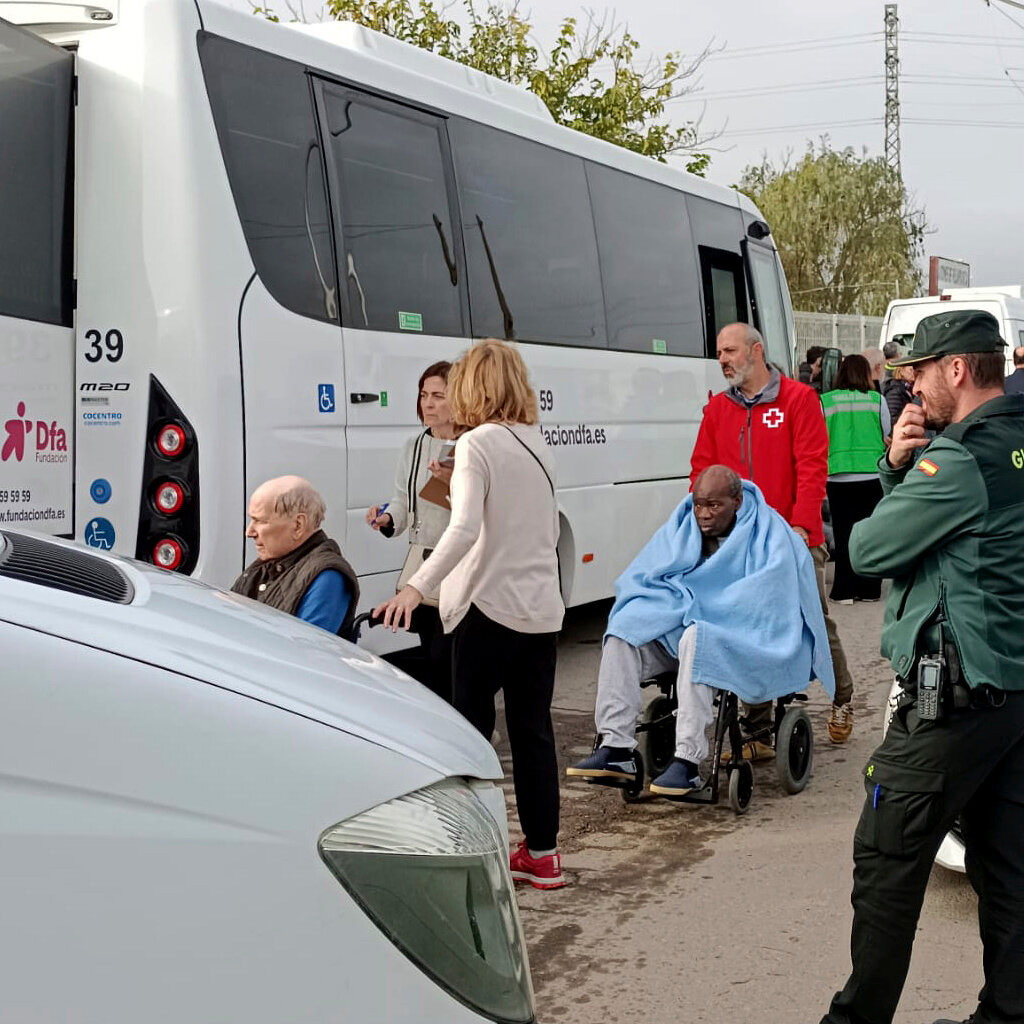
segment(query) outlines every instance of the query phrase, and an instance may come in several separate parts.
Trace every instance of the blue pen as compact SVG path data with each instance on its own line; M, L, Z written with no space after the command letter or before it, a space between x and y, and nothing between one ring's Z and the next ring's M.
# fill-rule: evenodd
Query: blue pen
M380 506L376 515L374 519L374 523L377 523L389 507L389 502L385 502L384 504Z
M873 809L877 809L878 804L881 790L881 784L876 784L874 789L873 800Z

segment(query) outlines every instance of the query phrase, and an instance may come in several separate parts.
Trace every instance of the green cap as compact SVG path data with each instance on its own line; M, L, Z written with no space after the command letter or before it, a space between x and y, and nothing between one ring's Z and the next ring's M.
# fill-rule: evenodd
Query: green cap
M969 353L1003 353L1005 344L1000 334L998 321L989 313L977 310L961 310L933 315L920 320L914 335L911 349L904 358L889 361L890 367L908 365L949 355L957 355Z

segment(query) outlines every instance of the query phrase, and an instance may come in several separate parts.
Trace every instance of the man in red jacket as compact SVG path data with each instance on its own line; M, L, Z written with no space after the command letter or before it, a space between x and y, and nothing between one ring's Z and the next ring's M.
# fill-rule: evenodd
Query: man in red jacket
M824 568L827 557L821 513L828 472L828 435L818 395L810 387L790 379L765 361L764 342L758 331L743 322L724 326L717 338L718 362L730 387L708 400L691 459L691 482L709 465L724 464L759 486L766 500L808 544L816 566L820 597L836 675L836 693L827 727L833 743L845 743L852 731L852 680L834 621L829 613L824 584ZM753 756L774 756L768 747L757 744ZM751 718L770 713L770 705L762 709L751 709Z

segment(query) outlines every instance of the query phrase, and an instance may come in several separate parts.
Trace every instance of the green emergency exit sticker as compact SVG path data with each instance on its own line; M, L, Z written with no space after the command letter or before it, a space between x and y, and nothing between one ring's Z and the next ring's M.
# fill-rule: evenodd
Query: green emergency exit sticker
M380 407L385 409L388 405L388 391L380 391Z
M423 323L422 314L418 313L399 311L398 315L399 321L400 330L423 331Z
M655 354L667 354L667 344L665 340L659 339L652 339L652 349Z

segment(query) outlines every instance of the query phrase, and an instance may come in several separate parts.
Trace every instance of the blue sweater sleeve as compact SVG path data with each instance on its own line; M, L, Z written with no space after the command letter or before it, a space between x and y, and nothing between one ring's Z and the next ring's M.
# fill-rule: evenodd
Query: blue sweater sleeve
M336 634L346 616L351 599L351 593L347 580L339 571L330 569L322 572L315 578L306 591L296 612L298 618Z

